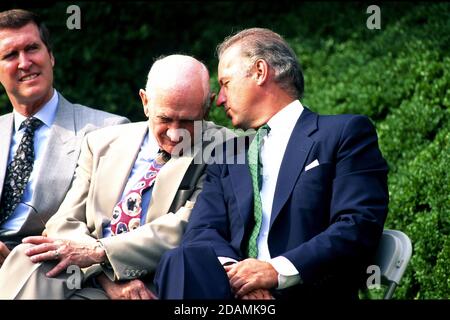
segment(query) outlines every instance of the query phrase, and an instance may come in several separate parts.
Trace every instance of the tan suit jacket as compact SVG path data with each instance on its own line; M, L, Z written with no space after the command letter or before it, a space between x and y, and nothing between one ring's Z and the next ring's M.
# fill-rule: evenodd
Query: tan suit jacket
M85 274L92 275L103 270L111 279L118 280L138 278L154 271L162 254L167 250L178 245L196 198L200 192L203 184L205 163L194 164L193 158L198 159L198 153L215 146L235 136L230 130L217 126L210 122L203 122L203 131L202 140L192 154L171 158L158 173L153 189L151 199L146 218L146 224L130 232L103 239L103 226L111 220L114 206L120 199L148 128L147 121L104 128L91 133L85 137L72 186L57 213L47 222L45 232L49 237L71 239L78 242L91 243L101 238L111 267L95 265L87 269ZM35 264L23 271L19 280L15 274L15 285L9 285L3 298L14 298L26 286L36 286L26 282L38 268L40 264ZM21 255L14 250L5 262L0 272L0 288L11 273L19 267L10 260ZM37 292L26 298L47 298L41 293ZM170 209L174 203L183 204L174 208L172 213ZM182 179L190 172L190 180ZM23 252L22 245L15 248ZM208 154L202 158L209 161Z

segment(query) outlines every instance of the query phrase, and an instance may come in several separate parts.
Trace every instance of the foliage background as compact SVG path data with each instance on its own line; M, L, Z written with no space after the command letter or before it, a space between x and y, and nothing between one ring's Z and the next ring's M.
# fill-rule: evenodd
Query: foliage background
M224 37L237 30L247 27L259 26L271 28L286 37L298 55L305 74L305 95L302 102L316 112L332 114L355 113L369 115L376 125L383 154L389 164L390 210L386 227L404 230L413 241L413 257L396 295L400 299L448 299L450 295L450 123L449 119L450 97L450 18L450 4L443 2L427 3L385 2L379 3L381 10L381 30L369 30L366 26L368 4L360 2L349 3L327 2L316 3L298 2L178 2L29 2L14 1L0 4L0 10L18 7L33 10L42 14L52 34L56 62L55 85L69 100L123 115L135 121L145 120L138 95L139 88L144 87L147 73L154 59L162 54L183 53L193 55L205 62L211 71L213 88L217 90L216 76L217 61L213 49ZM68 30L66 8L73 3L81 8L81 30ZM214 121L229 126L229 122L220 108L213 108L209 115ZM12 110L2 87L0 93L0 115Z

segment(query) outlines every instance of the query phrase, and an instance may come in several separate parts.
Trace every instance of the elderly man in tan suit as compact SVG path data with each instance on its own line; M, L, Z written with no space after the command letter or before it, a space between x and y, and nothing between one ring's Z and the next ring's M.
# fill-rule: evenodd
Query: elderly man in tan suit
M0 298L9 299L123 298L128 299L144 299L155 298L145 283L151 279L161 256L165 251L178 245L196 198L202 188L205 164L212 160L212 152L204 152L235 136L232 132L203 120L214 97L210 92L208 71L204 65L192 57L180 55L172 55L155 62L149 73L146 89L139 92L148 121L110 127L87 135L84 141L73 184L57 213L46 223L45 236L24 238L24 243L12 251L0 272ZM153 184L139 193L135 187L141 183L143 174L150 178L156 174ZM84 279L80 288L75 277L77 268L84 268L80 275ZM149 165L159 170L149 175L146 171ZM160 159L161 152L166 154Z

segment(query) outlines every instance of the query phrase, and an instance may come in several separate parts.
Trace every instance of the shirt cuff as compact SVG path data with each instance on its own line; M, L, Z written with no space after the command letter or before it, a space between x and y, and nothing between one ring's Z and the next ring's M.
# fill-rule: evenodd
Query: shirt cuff
M224 265L229 262L233 263L237 263L238 261L232 258L226 257L218 257L218 259L222 266L223 265Z
M277 289L284 289L293 286L297 284L302 283L301 277L298 270L296 268L288 259L283 256L278 256L268 261L278 273L278 285Z
M97 239L96 241L97 243L96 247L98 246L102 248L104 250L105 254L105 259L100 265L107 268L107 269L111 270L113 269L110 263L106 248L105 247L101 240Z

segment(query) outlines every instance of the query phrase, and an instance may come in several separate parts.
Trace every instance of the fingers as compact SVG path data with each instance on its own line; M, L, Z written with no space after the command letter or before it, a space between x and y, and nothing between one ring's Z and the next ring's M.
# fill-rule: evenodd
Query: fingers
M30 257L33 262L38 262L48 260L54 260L55 258L55 252L50 252L58 249L58 246L53 243L42 243L26 250L25 254Z
M261 290L262 295L261 299L268 300L273 300L274 298L270 292L271 291L265 290Z
M225 270L227 273L227 275L230 280L234 277L235 277L236 273L238 272L238 268L231 268L233 269L229 269L228 272L225 268Z
M66 270L69 265L69 264L68 260L62 260L52 269L46 273L46 276L51 278L56 276L60 274L61 272Z
M148 289L145 289L140 292L140 299L145 300L150 300L151 298L150 292L151 293Z
M231 265L225 265L223 266L225 270L227 273L234 268L232 267L235 267L235 264Z
M6 245L2 242L0 240L0 267L6 259L7 256L9 255L10 251Z
M139 293L140 293L140 298L144 300L156 300L158 299L156 295L152 292L144 285L142 289L141 289Z
M261 299L261 295L258 290L256 290L242 296L241 299L244 300L256 300Z
M28 236L30 237L26 237L21 241L24 243L38 244L45 243L50 243L54 240L44 236Z
M237 292L246 282L247 281L243 278L236 276L235 276L230 279L230 285L233 291L233 292Z
M127 299L137 299L146 300L157 299L157 298L145 285L141 280L135 279L126 284L126 291L128 292L127 297Z
M240 297L245 295L256 289L258 289L258 287L255 282L246 282L248 283L244 283L236 292L236 296Z
M129 289L129 295L128 299L136 300L140 300L141 299L140 292L140 291L135 289L131 289L130 291Z
M263 289L259 289L251 291L247 294L242 296L241 299L244 300L269 300L274 299L270 292L270 291Z

